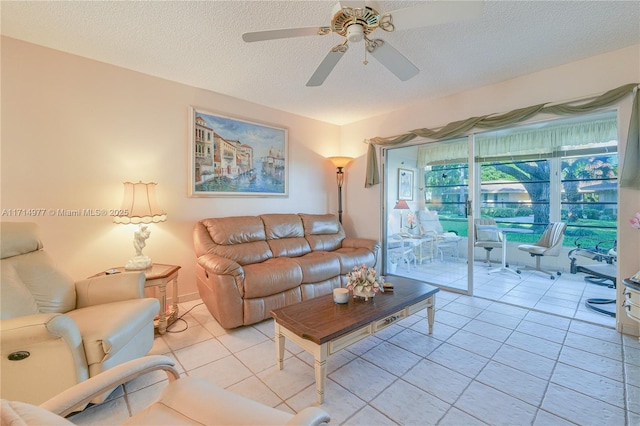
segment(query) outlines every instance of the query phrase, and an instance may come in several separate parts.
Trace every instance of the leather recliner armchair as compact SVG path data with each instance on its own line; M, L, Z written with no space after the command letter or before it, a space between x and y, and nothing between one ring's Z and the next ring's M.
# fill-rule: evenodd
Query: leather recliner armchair
M1 254L0 331L1 369L0 394L2 398L38 404L87 379L124 362L146 355L153 345L154 333L154 318L159 310L159 302L153 298L144 298L145 275L140 272L103 276L75 282L58 269L45 251L37 233L37 226L32 223L5 223L1 224ZM91 401L98 404L108 395L109 391Z

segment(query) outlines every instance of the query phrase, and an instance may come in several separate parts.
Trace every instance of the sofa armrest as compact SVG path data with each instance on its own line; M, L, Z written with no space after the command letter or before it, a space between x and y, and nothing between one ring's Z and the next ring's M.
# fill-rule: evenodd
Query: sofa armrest
M219 275L227 275L238 276L244 274L244 270L241 265L234 261L227 258L211 254L207 254L200 256L197 260L198 264L202 266L208 273Z
M76 307L80 308L102 304L140 298L144 298L144 286L146 279L144 273L140 272L127 272L119 274L97 276L76 282Z
M3 398L38 403L79 382L87 379L89 374L80 331L71 317L58 313L44 313L8 319L0 321L0 337L2 381ZM19 355L27 356L23 359L9 360Z
M84 406L95 397L105 392L140 376L156 370L165 370L170 382L179 378L179 373L174 367L175 361L167 356L157 355L150 355L135 359L116 366L86 380L70 388L41 404L40 407L64 417L71 413L76 409Z
M352 238L346 237L342 242L342 247L347 248L365 248L369 250L375 254L380 248L380 241L370 239L360 238Z

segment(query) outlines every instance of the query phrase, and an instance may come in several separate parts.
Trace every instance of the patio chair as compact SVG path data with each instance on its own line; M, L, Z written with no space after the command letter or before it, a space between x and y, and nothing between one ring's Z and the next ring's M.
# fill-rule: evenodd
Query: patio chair
M483 248L485 250L486 256L484 263L490 266L492 261L490 257L491 251L495 248L502 248L503 246L502 236L494 219L490 218L479 218L474 220L475 241L474 246ZM493 263L501 263L499 260Z
M454 231L444 231L437 212L424 210L418 211L416 215L420 231L420 236L429 240L435 245L435 250L440 257L441 261L444 261L444 254L449 253L453 257L458 258L459 254L458 243L463 239Z
M562 248L566 227L566 223L562 222L555 222L549 224L539 240L535 244L531 245L526 244L518 246L518 249L527 252L536 259L536 266L532 267L526 266L516 271L519 273L523 270L530 270L539 271L549 275L553 281L555 278L554 274L541 268L540 264L542 256L558 256ZM559 277L562 273L558 271L556 273Z
M404 263L407 265L407 269L409 272L411 262L414 262L414 267L418 266L414 252L414 247L409 240L410 236L409 234L402 234L398 233L390 236L388 240L388 255L392 263Z

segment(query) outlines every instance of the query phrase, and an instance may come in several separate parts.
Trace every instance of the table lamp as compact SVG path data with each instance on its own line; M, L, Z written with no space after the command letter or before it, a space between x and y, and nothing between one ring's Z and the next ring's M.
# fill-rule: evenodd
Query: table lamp
M122 205L118 216L114 216L114 222L121 224L139 224L139 228L135 231L133 244L137 254L125 264L125 270L144 270L149 268L152 264L151 258L141 252L146 245L145 241L150 237L150 231L147 224L162 222L166 220L166 214L158 205L156 194L156 183L146 183L140 182L136 183L128 182L124 182L124 193Z
M339 156L329 157L328 158L334 165L337 169L338 200L338 214L340 223L342 223L342 186L344 182L344 174L343 170L353 159L352 157Z
M400 229L402 233L402 210L407 210L410 208L405 200L398 200L394 208L395 209L401 210L400 213Z

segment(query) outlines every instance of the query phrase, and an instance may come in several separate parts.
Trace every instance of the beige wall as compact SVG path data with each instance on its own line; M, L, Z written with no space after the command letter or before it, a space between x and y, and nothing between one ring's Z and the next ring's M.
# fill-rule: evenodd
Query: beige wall
M623 84L640 81L640 45L608 53L486 87L412 105L403 110L340 127L323 123L210 92L7 38L2 38L1 208L6 209L29 208L118 208L122 197L122 181L158 181L159 202L168 212L168 221L154 226L145 251L157 262L181 264L181 299L197 297L191 236L193 222L204 217L282 212L337 212L334 168L323 156L346 155L357 157L346 169L344 193L344 223L348 234L364 237L381 238L381 186L364 189L366 138L395 135L417 127L435 127L474 115L503 112L537 103L563 101L598 94ZM290 194L288 198L187 198L188 109L190 105L227 115L289 128ZM133 253L131 227L113 224L109 218L44 216L34 218L20 217L16 220L34 220L40 224L46 247L75 279L124 263ZM629 276L640 268L640 231L620 233L620 276ZM639 191L622 190L620 208L621 227L628 231L627 218L640 209ZM626 134L630 105L630 97L619 107L622 141ZM637 327L620 315L624 327Z
M334 166L323 157L339 154L339 127L301 117L192 87L187 86L8 38L2 38L1 209L40 208L49 209L120 208L124 181L157 181L159 203L168 213L167 222L151 225L152 233L144 252L156 262L182 265L179 292L183 299L197 296L194 273L195 257L193 251L191 234L194 222L205 217L248 215L275 212L297 212L320 213L337 212L337 193ZM187 198L189 122L189 105L230 116L287 127L289 131L289 198ZM39 217L16 217L19 221L32 220L39 223L45 247L73 278L79 279L124 263L135 254L132 244L134 225L115 225L109 217L54 217L47 215ZM3 221L13 219L5 215Z

